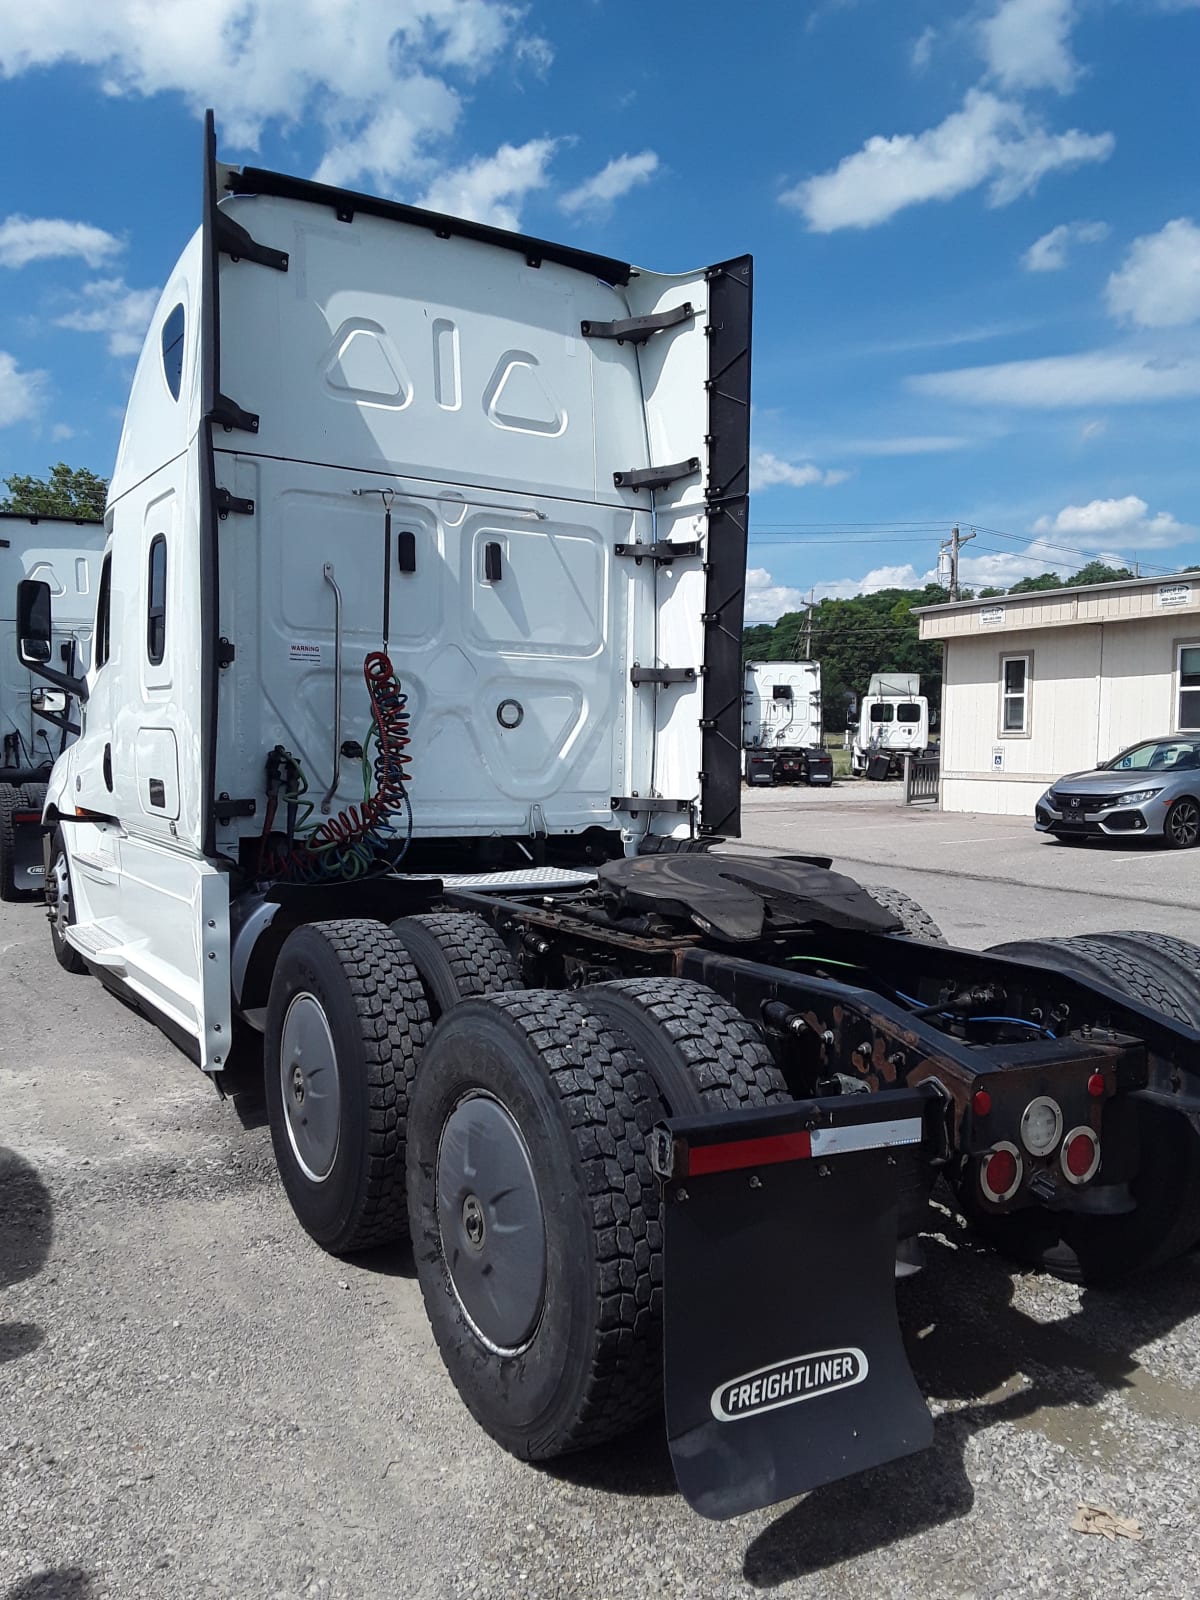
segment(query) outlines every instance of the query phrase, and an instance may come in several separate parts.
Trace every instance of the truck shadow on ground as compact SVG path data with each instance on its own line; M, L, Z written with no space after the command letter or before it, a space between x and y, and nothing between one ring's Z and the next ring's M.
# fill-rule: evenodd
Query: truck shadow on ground
M53 1206L49 1192L34 1167L10 1149L0 1146L0 1291L33 1276L43 1269L53 1237ZM28 1354L43 1342L44 1331L36 1325L17 1322L0 1321L0 1365Z
M1133 1351L1200 1313L1200 1281L1186 1261L1144 1279L1130 1292L1083 1290L1076 1309L1054 1322L1041 1322L1012 1305L1015 1273L969 1236L948 1228L945 1235L927 1239L928 1270L901 1288L901 1323L914 1372L925 1397L948 1408L938 1419L930 1450L814 1491L769 1524L747 1548L742 1574L754 1587L769 1588L842 1563L969 1514L975 1495L964 1458L973 1435L996 1424L1009 1423L1041 1433L1085 1458L1101 1420L1089 1413L1107 1396L1125 1392L1139 1406L1169 1414L1189 1397L1144 1373ZM1200 1424L1200 1400L1193 1399L1194 1420Z
M1147 1375L1132 1352L1200 1313L1200 1278L1186 1261L1139 1281L1134 1291L1083 1290L1076 1308L1054 1322L1041 1322L1013 1305L1015 1271L951 1222L943 1234L926 1238L927 1270L900 1287L900 1322L915 1375L925 1396L947 1410L936 1420L933 1446L921 1453L816 1490L777 1515L748 1545L742 1575L753 1587L767 1589L833 1567L969 1515L976 1499L964 1457L974 1435L1004 1422L1043 1433L1068 1448L1088 1452L1100 1422L1092 1410L1108 1395L1127 1393L1132 1404L1175 1417L1190 1398L1194 1422L1200 1427L1200 1400ZM614 1444L545 1464L543 1469L562 1481L618 1495L665 1496L677 1493L661 1417Z
M4 1593L3 1600L90 1600L94 1593L91 1578L79 1568L60 1568L39 1573Z

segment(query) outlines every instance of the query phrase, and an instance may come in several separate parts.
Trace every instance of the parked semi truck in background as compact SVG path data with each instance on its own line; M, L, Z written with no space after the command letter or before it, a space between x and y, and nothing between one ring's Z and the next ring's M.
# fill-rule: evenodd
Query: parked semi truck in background
M220 165L208 119L202 225L168 278L137 367L108 504L94 646L82 677L47 666L57 627L50 587L34 577L18 587L19 649L27 667L84 703L83 734L55 763L45 803L50 935L63 968L89 971L157 1022L220 1087L262 1073L278 1172L299 1222L324 1249L344 1254L410 1235L423 1299L448 1372L477 1421L516 1455L541 1460L616 1436L663 1408L679 1484L692 1505L713 1517L763 1505L928 1445L933 1425L903 1353L893 1287L898 1255L913 1268L932 1183L945 1176L981 1235L1014 1256L1092 1281L1117 1281L1200 1241L1200 981L1195 947L1149 934L1027 941L988 952L950 948L913 901L831 872L828 860L706 851L739 829L752 267L746 256L678 276L266 171Z
M0 900L13 901L41 896L44 872L41 817L46 785L54 760L70 739L78 709L63 690L38 681L17 657L14 603L18 581L24 578L47 583L54 598L55 628L48 645L47 662L56 662L61 670L76 673L90 637L96 604L96 583L105 532L101 520L0 512Z
M851 771L858 775L866 774L874 758L887 757L887 769L879 772L880 776L896 775L902 767L904 755L921 756L927 753L930 743L930 710L927 698L920 693L920 678L916 673L874 673L861 703L851 745Z
M797 784L831 784L832 762L822 743L821 672L819 663L809 661L746 663L745 674L743 729L744 776L750 785Z

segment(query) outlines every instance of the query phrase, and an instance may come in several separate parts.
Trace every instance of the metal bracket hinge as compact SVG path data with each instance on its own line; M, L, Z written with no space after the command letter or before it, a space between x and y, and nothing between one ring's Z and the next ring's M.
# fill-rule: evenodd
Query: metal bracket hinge
M614 485L619 488L624 487L637 491L643 488L656 489L665 487L700 470L700 458L693 457L677 463L655 467L613 472Z
M255 510L255 502L251 499L235 497L225 488L216 489L215 501L219 516L223 521L230 513L237 514L253 515Z
M218 822L224 824L235 818L252 818L256 812L256 800L252 798L234 799L223 793L214 803L213 808L214 816Z
M234 645L228 638L221 636L218 641L216 657L218 667L222 669L228 668L236 658L236 649Z
M580 330L583 338L614 339L620 344L627 342L637 344L645 343L653 334L679 325L694 318L695 312L691 302L685 302L679 306L659 313L607 322L581 321Z
M667 685L694 681L698 675L698 669L689 667L685 668L643 668L635 663L630 673L630 680L633 686L637 687L644 684Z
M690 810L692 802L684 799L673 799L654 796L635 796L615 796L611 798L611 810L616 811L624 811L636 815L640 813L678 813Z
M684 541L659 541L640 543L619 543L614 546L614 554L619 557L631 557L640 565L645 558L657 563L670 563L677 559L696 555L701 552L701 542L697 540Z
M210 415L210 422L229 431L235 429L255 433L259 431L260 419L258 415L245 410L224 394L218 396Z
M290 259L287 253L262 245L255 241L248 231L227 214L218 209L215 224L215 234L218 250L230 256L233 261L244 260L265 266L287 273Z

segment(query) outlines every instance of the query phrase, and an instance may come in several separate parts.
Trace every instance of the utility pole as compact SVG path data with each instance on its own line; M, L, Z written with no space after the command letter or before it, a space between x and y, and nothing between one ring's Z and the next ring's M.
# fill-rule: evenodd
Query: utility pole
M950 601L956 601L959 597L959 558L961 546L976 537L975 532L963 535L957 525L953 527L950 540L942 543L940 547L940 554L949 554L949 580L948 587Z
M805 645L804 660L811 660L812 640L812 623L813 609L815 602L815 585L810 591L810 597L807 610L805 630Z

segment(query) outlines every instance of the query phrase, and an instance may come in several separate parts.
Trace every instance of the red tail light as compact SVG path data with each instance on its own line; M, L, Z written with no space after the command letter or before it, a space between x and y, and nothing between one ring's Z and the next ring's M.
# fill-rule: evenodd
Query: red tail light
M996 1146L992 1151L983 1157L980 1169L980 1183L985 1196L993 1202L999 1203L1010 1199L1020 1185L1023 1167L1022 1160L1015 1146L1006 1142Z
M1087 1127L1079 1127L1068 1133L1064 1141L1060 1155L1060 1162L1064 1175L1071 1184L1080 1185L1089 1181L1099 1168L1101 1157L1099 1140L1093 1130Z

